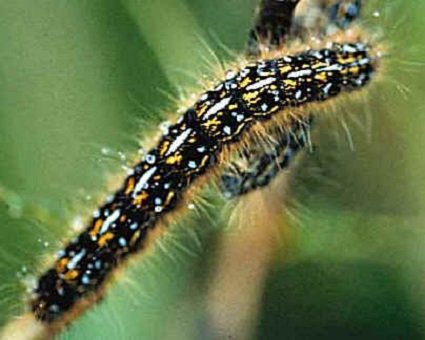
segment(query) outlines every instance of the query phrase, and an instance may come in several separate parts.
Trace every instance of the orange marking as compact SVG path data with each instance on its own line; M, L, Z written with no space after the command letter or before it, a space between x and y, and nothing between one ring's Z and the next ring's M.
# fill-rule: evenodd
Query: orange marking
M171 200L175 195L176 194L172 191L170 191L167 196L166 198L165 205L166 207L170 202Z
M328 77L327 78L327 74L325 73L320 73L315 75L315 79L319 80L323 82L326 82Z
M143 201L144 200L150 196L145 192L144 191L140 194L135 198L134 197L133 204L136 205L141 205Z
M310 68L315 69L324 67L329 66L329 65L323 62L319 62L317 63L311 66L313 67Z
M178 154L176 155L174 155L167 158L166 161L167 164L180 164L181 160L182 160L182 156Z
M284 66L279 69L281 74L287 73L288 72L292 70L292 67L288 65L287 65L285 66Z
M135 185L135 181L134 177L130 177L128 180L127 185L125 192L126 196L127 195L134 190Z
M66 270L66 266L69 261L69 258L66 257L59 260L56 265L56 269L58 273L62 273Z
M205 112L208 107L205 103L202 107L197 110L197 112L196 112L198 117L201 117Z
M160 151L160 155L163 156L167 151L170 143L169 141L165 141L162 145Z
M214 117L214 119L209 120L205 123L202 124L202 126L205 126L207 128L211 126L212 125L219 125L220 123L216 117Z
M251 79L248 77L244 79L240 84L241 87L244 88L251 83Z
M339 58L338 59L338 63L343 64L350 64L356 61L357 61L357 59L353 57L346 58L342 57L341 57Z
M101 219L97 219L95 223L93 228L89 233L89 235L93 237L97 235L103 223L103 220Z
M102 236L98 241L98 243L99 247L103 247L107 242L108 241L114 238L114 234L110 232L108 232Z
M70 270L72 271L68 271L64 276L64 279L68 281L68 280L72 280L78 277L79 275L79 271L77 270Z
M139 229L138 232L137 230L131 238L129 243L131 247L132 246L136 243L140 236L141 232Z
M294 80L289 79L285 79L283 82L285 86L290 87L295 87L297 86L297 82Z
M358 75L360 70L358 66L353 66L352 68L351 66L349 70L355 75Z

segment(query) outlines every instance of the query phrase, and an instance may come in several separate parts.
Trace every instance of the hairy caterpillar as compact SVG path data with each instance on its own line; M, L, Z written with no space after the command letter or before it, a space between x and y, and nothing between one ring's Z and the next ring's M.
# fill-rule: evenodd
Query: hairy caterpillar
M359 43L334 44L331 48L309 51L293 56L288 56L249 64L235 74L230 73L225 81L217 85L214 89L203 94L193 108L188 110L160 141L158 145L146 155L145 160L136 166L124 185L113 198L96 212L90 226L61 252L54 268L47 271L41 278L34 293L33 310L38 319L49 322L54 321L73 306L79 299L100 286L109 272L125 257L139 248L156 221L164 214L175 209L184 190L198 177L203 174L215 163L223 147L237 142L241 133L257 122L267 120L281 110L294 108L309 102L324 101L344 91L349 91L362 87L368 83L375 69L376 59L368 53L369 47Z
M147 165L153 158L146 159L146 163L140 165L146 165L148 166L144 173L136 171L135 177L133 175L135 189L137 189L137 183L145 184L140 180L148 178L147 175L143 178L143 174L155 175L147 172L151 170L160 162L161 166L166 166L162 164L166 162L166 158L163 158L170 149L175 151L170 152L169 157L175 156L180 150L182 158L179 166L182 166L182 170L176 171L175 180L172 188L176 193L176 197L178 197L181 191L186 187L209 166L216 161L217 156L222 147L238 142L239 130L246 134L251 125L257 124L257 120L267 120L272 113L272 111L266 110L264 112L259 104L250 102L249 101L244 105L249 106L245 111L242 104L239 109L247 116L242 119L242 122L238 122L238 117L226 117L225 113L229 112L228 108L231 103L230 98L228 104L224 101L228 99L228 92L215 91L213 94L215 100L214 103L209 106L204 108L204 114L211 113L210 117L204 122L210 124L209 126L205 126L200 123L202 117L195 117L197 110L202 110L202 103L200 103L198 108L186 114L180 125L172 127L171 130L175 127L176 131L173 136L173 132L162 140L160 145L164 151L163 157L159 148L153 151L154 156L157 157L156 153L161 157L156 158L154 164ZM335 65L337 69L343 64L342 60L345 58L340 55L345 54L344 49L351 49L354 54L358 53L359 55L354 58L358 60L368 59L367 51L362 49L359 45L342 44L340 45L335 45L334 47L320 51L311 51L306 53L296 54L292 57L301 58L298 62L305 62L308 67L304 70L306 71L321 62ZM288 90L289 95L286 97L282 95L282 100L285 104L287 108L292 108L300 104L304 101L302 104L308 103L317 99L321 100L327 98L328 95L336 94L339 89L334 89L332 84L328 90L332 92L327 94L325 90L326 84L319 81L318 84L310 84L312 89L316 85L322 85L322 88L315 93L309 94L306 87L302 86L309 86L307 81L305 84L297 83L293 86L290 86L286 88L278 88L277 91ZM272 61L263 64L257 63L250 66L253 70L249 71L259 78L254 80L251 74L247 77L255 84L261 83L261 89L254 89L249 93L251 94L257 90L261 91L254 100L260 99L261 104L269 103L268 99L263 101L272 90L270 87L276 84L268 84L266 83L270 80L270 76L264 77L260 76L258 72L263 72L265 68L267 72L277 72L276 69L279 65L278 60L275 60L276 64L274 67ZM113 242L112 239L106 240L112 235L108 234L109 231L107 227L111 227L113 222L113 217L118 219L117 215L113 213L117 211L115 206L110 212L108 216L102 216L103 222L98 232L99 237L98 243L102 236L107 235L109 236L103 238L101 244L104 244L105 248L108 248L107 252L110 254L116 251L120 253L125 246L121 246L124 242L120 240L119 235L114 235ZM70 255L72 247L67 254L63 257L68 259L71 264L69 270L61 274L73 273L69 275L69 282L78 281L83 291L81 295L85 294L84 282L87 281L82 274L76 277L72 278L75 273L71 267L81 265L89 254L85 253L81 253L81 251L76 252L74 255ZM355 68L359 66L365 66L363 65L358 65L354 66L354 64L350 66L345 65L346 69L342 68L339 70L321 71L325 73L329 72L333 74L329 75L328 81L334 83L334 78L340 78L339 81L343 82L345 78L350 84L352 79L348 76L357 76L363 72L369 76L369 73L373 68L369 59L367 67L360 69L358 75L349 74L346 78L340 76L340 71L347 70L347 73L351 73L348 70L350 67ZM167 205L162 206L161 204L157 205L154 199L158 197L154 195L150 195L146 198L149 203L146 207L155 210L158 205L158 210L162 209L164 210L155 212L153 219L157 218L157 216L169 210L173 210L175 201L171 198ZM203 158L199 155L199 159L197 153L193 153L196 156L194 160L190 159L195 148L196 147L201 147L203 146L208 146L206 155L212 160L210 164L208 159L204 165L202 162ZM297 66L297 59L292 63L285 64L286 60L281 60L281 66L285 65L293 69ZM315 59L313 55L316 52L329 55L322 60ZM238 81L231 82L234 78L227 81L229 87L228 91L232 91L231 86L235 84L239 86ZM56 315L55 308L44 315L54 318ZM294 73L292 76L297 76L295 80L304 81L303 77L299 74ZM305 89L308 93L298 95L298 91L300 88ZM288 71L285 75L279 74L279 77L284 77L289 75L290 72L298 72L294 70L292 71ZM218 119L218 124L213 124L211 123L215 117ZM155 170L159 172L161 171L165 171L166 168L156 168ZM109 203L108 207L111 207L114 203L119 204L115 200ZM188 141L192 138L196 138L191 146ZM112 261L112 265L114 265L116 260L120 256L116 256ZM225 125L224 119L229 119L228 125ZM123 240L130 244L131 238ZM130 177L127 181L127 189L130 184ZM149 225L154 221L150 220L145 222ZM165 202L167 202L166 197L160 197ZM292 116L299 118L297 112ZM137 239L136 237L134 247L137 247ZM221 128L214 129L214 126L221 126ZM173 169L174 164L167 164ZM275 112L281 109L283 106L277 108ZM114 228L117 229L122 225L120 224ZM221 109L221 111L213 112L219 108ZM92 227L94 231L95 221L94 221ZM341 60L334 61L339 57L341 57ZM46 311L51 305L47 304ZM108 258L105 263L110 264ZM102 277L101 275L98 277L101 282ZM276 83L279 84L279 79L276 79ZM159 195L170 192L161 192ZM365 84L369 79L364 79ZM227 83L223 83L223 87L225 87ZM289 123L284 121L282 125ZM168 142L168 148L164 145ZM189 163L195 160L195 164ZM222 116L217 115L223 112ZM236 102L236 104L241 104L241 102ZM126 198L124 194L121 198ZM144 237L142 232L140 237ZM220 117L225 116L222 118L217 118L216 116ZM165 184L165 182L160 182L161 184ZM102 209L101 213L106 211ZM82 250L85 248L81 248L77 250ZM349 52L350 59L352 56ZM331 66L323 66L327 68ZM363 86L362 82L359 86ZM243 105L245 101L241 101ZM215 110L211 109L215 106ZM105 226L105 230L101 228ZM358 85L354 84L355 88ZM109 247L109 242L112 245ZM40 314L43 314L41 309ZM192 131L188 132L190 128ZM139 196L132 198L135 199ZM240 90L240 87L236 88ZM215 99L216 96L219 99ZM243 122L244 126L241 126ZM226 133L230 130L230 133ZM181 169L178 166L177 169ZM117 222L121 224L121 221ZM94 285L96 284L92 283L90 284ZM247 70L243 68L242 70ZM188 124L184 127L182 126ZM335 80L336 84L337 80ZM319 97L323 96L323 98Z

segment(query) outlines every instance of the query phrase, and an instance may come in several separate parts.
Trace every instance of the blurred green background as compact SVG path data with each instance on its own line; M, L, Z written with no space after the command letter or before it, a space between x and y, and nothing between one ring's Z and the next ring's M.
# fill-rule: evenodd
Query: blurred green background
M233 60L227 48L237 53L242 52L254 12L256 0L154 0L36 1L0 1L0 193L0 324L22 311L23 282L31 284L43 255L55 253L69 234L70 225L95 207L96 197L103 194L108 174L118 172L129 164L126 155L135 155L139 149L138 140L176 109L172 100L210 73L217 60ZM370 92L368 99L339 108L346 115L355 147L352 152L342 127L323 122L317 137L319 151L306 157L294 176L294 198L291 248L282 244L275 252L273 264L267 273L257 321L249 337L262 339L351 338L423 338L425 334L425 234L423 230L425 198L424 161L423 155L425 130L423 65L425 61L424 32L422 18L425 13L425 1L371 1L366 11L368 25L382 29L384 39L392 48L381 83ZM172 228L147 259L131 261L98 308L92 309L62 335L62 339L193 339L213 337L207 318L206 295L215 264L216 246L226 228L219 217L223 202L213 196L210 205ZM349 118L357 116L364 127ZM368 117L372 117L372 124L366 124ZM379 17L372 16L377 9Z

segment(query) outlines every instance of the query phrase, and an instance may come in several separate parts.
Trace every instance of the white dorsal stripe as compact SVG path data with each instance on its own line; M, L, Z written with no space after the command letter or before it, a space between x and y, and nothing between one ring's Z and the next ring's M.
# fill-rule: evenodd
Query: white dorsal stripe
M315 70L318 72L331 71L338 71L342 70L343 67L341 65L337 64L334 64L332 65Z
M299 77L311 75L312 71L313 70L308 69L304 69L306 70L293 71L289 73L288 73L287 77L290 78L297 78Z
M103 223L99 233L101 235L105 233L109 228L112 223L113 223L119 218L120 214L120 210L118 209L119 210L115 210L111 215L107 217Z
M252 84L246 87L246 90L255 90L271 84L275 81L276 81L276 78L272 77L270 77Z
M147 183L148 181L155 172L157 169L157 167L156 166L151 168L142 175L134 189L132 196L134 199L137 195L143 188Z
M204 116L203 119L204 120L208 119L210 116L215 114L227 106L231 99L232 98L227 97L225 99L224 97L221 101L214 105L208 110L207 111Z
M193 130L189 128L188 129L180 134L172 143L168 149L165 155L166 156L168 156L176 151L183 143L187 138L191 132Z

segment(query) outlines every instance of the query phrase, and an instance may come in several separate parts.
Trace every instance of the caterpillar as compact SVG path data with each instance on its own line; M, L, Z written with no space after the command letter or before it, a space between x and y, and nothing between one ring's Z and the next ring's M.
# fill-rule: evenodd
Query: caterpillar
M236 72L229 72L226 79L211 90L204 93L192 108L188 109L160 140L157 147L148 152L144 160L136 165L120 190L94 214L92 221L86 230L60 252L54 267L48 270L40 279L34 291L32 309L39 321L54 322L72 308L82 298L99 288L109 273L127 256L143 246L143 242L155 224L163 215L176 209L186 189L214 165L225 146L237 143L243 133L247 133L252 126L268 120L278 113L286 119L293 114L288 110L316 101L325 101L344 91L351 91L364 86L369 82L376 68L376 58L371 55L368 46L358 43L335 44L329 48L307 51L299 54L251 63Z

